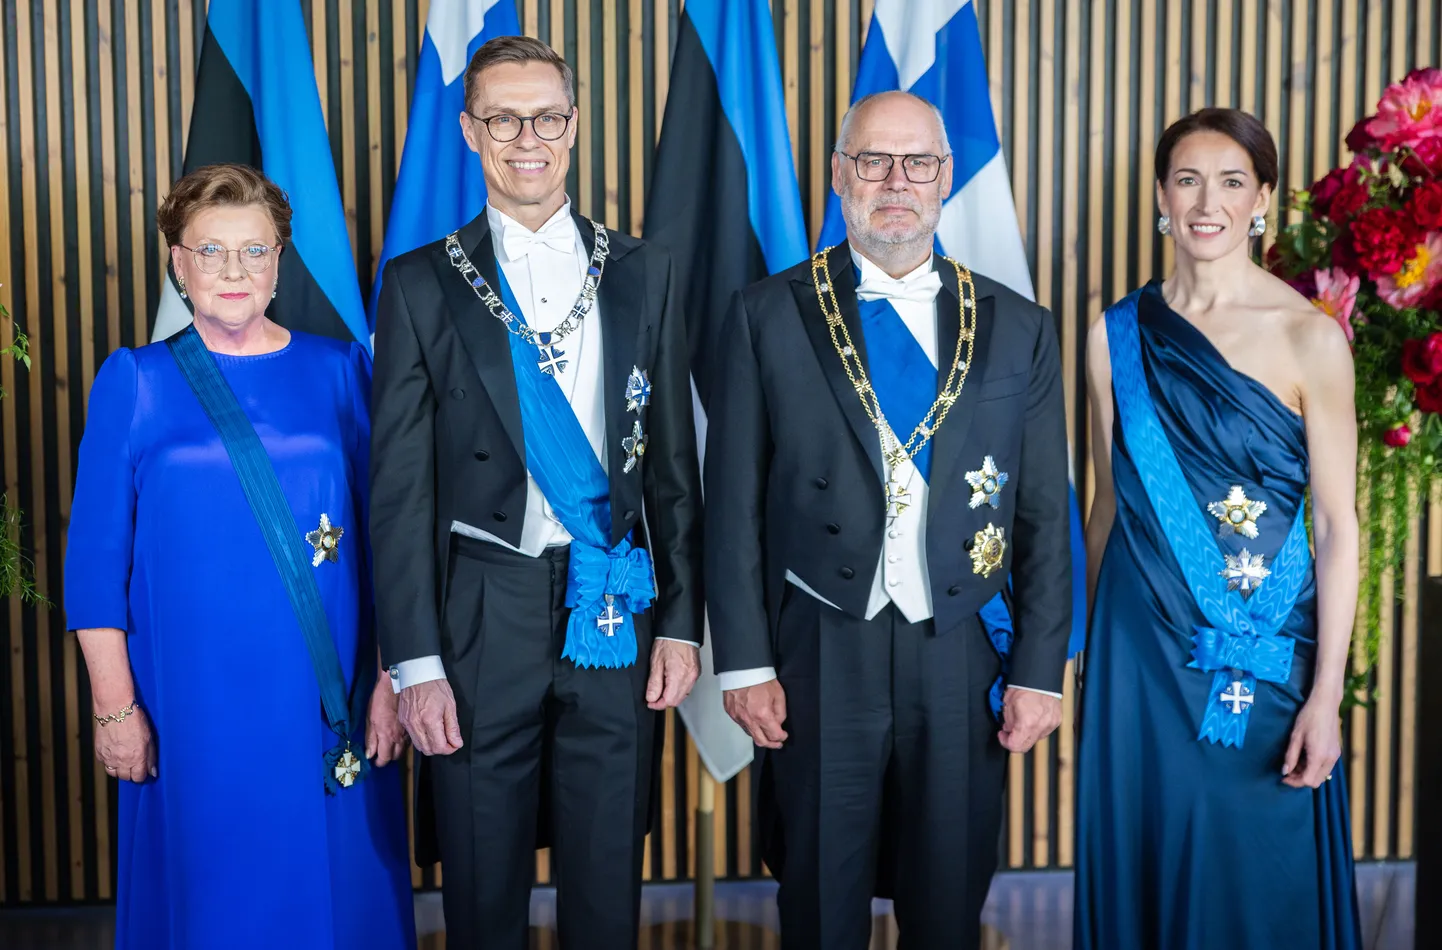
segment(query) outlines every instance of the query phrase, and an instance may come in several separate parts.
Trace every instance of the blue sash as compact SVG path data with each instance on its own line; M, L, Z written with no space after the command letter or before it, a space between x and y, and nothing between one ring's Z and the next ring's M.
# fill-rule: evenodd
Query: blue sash
M527 467L560 521L572 537L565 605L571 608L562 655L581 667L624 668L636 663L637 643L632 615L648 609L655 595L651 558L645 549L634 547L628 536L613 548L608 544L611 521L608 477L557 380L539 370L535 347L513 333L507 333L520 404ZM498 267L499 292L505 307L521 321L525 319L503 274Z
M889 300L858 301L862 332L867 351L868 373L885 417L893 423L893 430L903 443L925 417L937 397L939 373ZM980 611L982 626L1002 661L1002 672L990 689L989 700L994 715L1000 720L1013 636L1011 617L999 592ZM932 441L928 441L913 460L919 475L929 482Z
M362 649L349 703L341 664L330 631L310 555L266 450L242 407L192 324L166 341L174 360L220 437L291 602L315 669L325 720L341 741L324 755L326 791L334 793L341 787L335 777L336 762L350 749L352 732L363 726L371 691L365 685L374 682L374 656ZM356 757L361 769L355 781L364 778L371 767L362 750Z
M1277 634L1291 612L1312 561L1305 526L1305 506L1300 504L1289 533L1272 564L1270 577L1249 600L1229 589L1222 573L1226 563L1211 526L1193 500L1191 488L1158 417L1142 363L1137 291L1107 310L1106 315L1113 384L1125 440L1153 508L1194 599L1209 625L1194 628L1191 667L1215 673L1198 737L1226 746L1242 747L1258 680L1284 684L1289 678L1295 640Z

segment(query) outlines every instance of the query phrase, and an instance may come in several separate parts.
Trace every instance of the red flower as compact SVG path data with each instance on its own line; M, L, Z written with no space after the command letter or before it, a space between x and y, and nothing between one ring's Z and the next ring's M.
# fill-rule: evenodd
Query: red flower
M1331 246L1333 266L1341 269L1352 275L1363 276L1363 269L1353 247L1350 232L1343 229Z
M1430 137L1419 142L1412 151L1406 154L1400 161L1400 166L1407 174L1418 177L1431 178L1442 178L1442 137Z
M1388 447L1399 448L1406 446L1410 441L1412 433L1406 424L1400 423L1383 433L1382 440Z
M1372 117L1364 117L1354 126L1345 139L1345 145L1353 153L1360 154L1376 148L1378 144L1376 139L1367 129Z
M1409 209L1412 217L1419 228L1425 231L1435 230L1442 227L1442 181L1430 181L1422 184L1415 189L1412 196Z
M1415 401L1417 408L1426 413L1442 413L1442 383L1434 382L1426 386L1418 386L1415 395Z
M1401 361L1404 374L1420 388L1434 383L1442 373L1442 331L1438 331L1421 340L1417 339L1408 340L1404 343L1401 354Z
M1401 211L1388 208L1375 208L1362 213L1352 225L1351 234L1353 247L1361 264L1375 279L1380 275L1394 275L1401 271L1405 262L1413 255L1417 241L1415 227Z
M1371 198L1366 185L1359 181L1359 176L1354 166L1345 170L1342 177L1341 185L1330 199L1324 216L1337 223L1345 223L1356 217Z
M1309 191L1311 198L1312 207L1316 215L1322 217L1327 217L1329 209L1334 199L1344 188L1348 169L1338 168L1331 171L1321 179L1314 183Z

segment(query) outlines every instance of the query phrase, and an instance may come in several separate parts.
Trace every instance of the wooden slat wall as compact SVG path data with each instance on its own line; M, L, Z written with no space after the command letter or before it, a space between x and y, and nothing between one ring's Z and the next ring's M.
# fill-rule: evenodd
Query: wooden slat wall
M1150 154L1163 127L1186 111L1209 103L1242 107L1260 116L1279 140L1284 191L1304 186L1344 156L1344 135L1393 79L1442 55L1442 19L1431 0L976 0L993 101L1036 288L1060 322L1074 448L1087 446L1081 357L1086 329L1104 306L1168 266L1171 249L1155 232ZM40 584L58 603L76 451L94 370L113 348L144 343L158 296L164 250L152 215L181 166L205 14L205 0L4 0L0 26L0 147L8 177L0 196L0 295L33 340L34 372L0 369L0 445L5 490L28 513L21 540L34 555ZM60 614L9 603L0 635L0 904L105 900L113 897L114 789L92 758L87 677ZM524 30L561 49L577 69L581 132L569 187L581 211L638 234L668 85L680 0L517 0ZM405 134L406 111L428 4L423 0L301 0L363 291L369 292ZM1356 853L1363 858L1409 857L1413 849L1418 578L1442 574L1442 513L1436 496L1398 586L1405 598L1390 615L1373 708L1350 716L1346 733ZM874 0L772 0L797 175L812 236L820 229L827 189L826 156L847 101ZM1064 730L1012 767L1002 854L1011 867L1067 866L1072 861L1074 722L1069 690ZM700 766L678 719L668 718L662 808L645 865L649 879L683 879L695 873L694 817ZM744 775L717 792L717 874L764 874L751 834L752 804ZM1089 461L1077 451L1078 491L1089 496ZM415 873L417 886L435 885L435 875ZM537 876L550 877L542 854Z

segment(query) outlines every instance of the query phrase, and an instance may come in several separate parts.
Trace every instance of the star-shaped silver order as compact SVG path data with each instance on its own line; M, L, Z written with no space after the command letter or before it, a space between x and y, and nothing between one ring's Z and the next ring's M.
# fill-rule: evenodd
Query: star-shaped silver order
M625 397L627 401L627 411L634 411L639 412L641 408L648 405L651 397L651 386L646 371L634 366L626 383Z
M636 466L645 452L648 436L643 433L640 421L634 421L631 435L622 440L622 448L627 456L623 469L623 473L630 473Z
M974 509L984 504L988 504L994 509L999 507L999 493L1008 481L1008 474L999 470L993 456L987 455L984 459L982 469L966 473L965 478L974 490L968 507Z
M1244 547L1238 556L1225 555L1226 567L1219 573L1228 580L1228 591L1240 591L1244 599L1249 598L1271 573L1270 569L1265 566L1265 559L1263 555L1251 553Z
M1229 529L1234 533L1254 540L1260 535L1255 521L1267 510L1267 503L1248 499L1242 487L1234 485L1225 500L1208 504L1208 511L1220 520L1219 534L1225 535Z

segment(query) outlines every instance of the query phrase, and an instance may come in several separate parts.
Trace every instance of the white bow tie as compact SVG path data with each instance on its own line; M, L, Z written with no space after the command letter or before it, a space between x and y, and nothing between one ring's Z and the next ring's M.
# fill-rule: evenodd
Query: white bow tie
M871 274L863 278L856 292L859 300L868 301L877 299L900 300L931 304L934 301L941 287L941 279L939 273L933 270L924 273L914 274L900 280L884 275Z
M562 253L575 253L575 231L570 219L559 219L535 232L518 225L505 228L502 235L502 243L505 255L510 260L518 260L528 255L532 250L543 246Z

